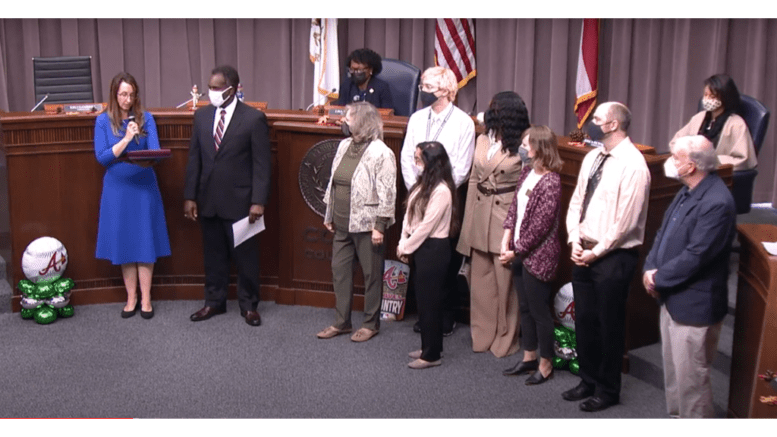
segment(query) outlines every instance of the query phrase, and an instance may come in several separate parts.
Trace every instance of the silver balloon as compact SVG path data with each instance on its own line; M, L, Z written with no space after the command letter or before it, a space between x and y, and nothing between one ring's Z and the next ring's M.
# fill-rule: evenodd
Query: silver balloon
M44 302L45 301L27 297L22 297L21 300L21 304L22 308L27 309L34 309L44 303Z
M569 347L561 347L559 341L554 341L554 347L556 356L566 360L571 360L577 358L577 354L576 350Z
M55 308L61 308L68 305L69 303L69 298L64 296L55 296L46 300L46 303L54 307Z

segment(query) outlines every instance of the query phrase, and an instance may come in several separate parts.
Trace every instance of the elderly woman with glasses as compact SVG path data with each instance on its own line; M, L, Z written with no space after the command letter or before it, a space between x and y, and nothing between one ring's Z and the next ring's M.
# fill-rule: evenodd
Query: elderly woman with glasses
M380 115L374 106L365 101L347 105L347 111L342 124L343 132L347 137L339 145L332 164L332 174L324 198L326 205L324 224L329 231L334 233L332 261L333 283L336 300L335 323L316 334L318 338L327 339L352 331L351 310L353 291L353 259L358 258L362 268L364 279L364 318L361 328L350 337L353 342L367 341L379 332L384 256L384 235L387 228L394 223L394 213L396 193L396 162L394 154L383 142L383 126Z
M96 251L96 258L109 260L113 265L120 265L127 294L127 302L121 314L122 318L134 316L138 308L137 287L139 281L141 294L140 311L144 320L154 316L150 292L154 264L157 258L171 255L162 199L155 174L148 164L132 164L123 159L128 151L160 148L154 117L143 109L136 80L129 73L120 73L111 80L109 100L106 110L97 117L94 133L94 144L96 159L106 168L100 205Z
M376 77L382 70L382 59L379 54L368 48L361 48L350 53L346 61L346 67L349 74L340 86L338 99L331 104L340 106L355 102L368 102L379 108L394 109L393 102L388 83Z

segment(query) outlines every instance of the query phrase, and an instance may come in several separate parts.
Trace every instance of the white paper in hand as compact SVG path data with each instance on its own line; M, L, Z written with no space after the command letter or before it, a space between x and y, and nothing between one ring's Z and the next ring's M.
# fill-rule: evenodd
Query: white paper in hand
M249 218L248 216L236 222L233 225L234 247L236 247L255 235L265 230L265 225L264 216L262 216L252 224L249 224Z

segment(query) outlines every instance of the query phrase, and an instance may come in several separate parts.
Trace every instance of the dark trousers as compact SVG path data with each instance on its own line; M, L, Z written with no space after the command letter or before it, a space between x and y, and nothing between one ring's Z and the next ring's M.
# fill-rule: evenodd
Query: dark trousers
M552 283L539 280L529 272L521 262L512 262L513 282L518 294L522 344L525 351L535 351L539 348L539 355L543 358L550 360L554 355L554 326L550 306L553 293Z
M235 261L238 271L237 294L240 309L244 311L256 311L259 299L259 257L256 236L252 237L235 248L232 230L233 220L228 220L217 217L201 217L200 221L203 237L203 247L205 278L205 305L218 308L225 308L226 304L231 260Z
M588 267L573 266L573 291L575 303L577 349L580 366L580 375L584 383L595 389L595 395L618 402L621 385L621 372L625 341L625 310L629 287L638 262L638 253L636 249L618 249L595 261Z
M422 350L421 358L426 361L438 361L443 348L443 303L445 296L444 280L451 257L451 244L448 238L437 239L428 237L414 253L412 261L416 275L415 284L416 296L418 304L419 321L421 328Z

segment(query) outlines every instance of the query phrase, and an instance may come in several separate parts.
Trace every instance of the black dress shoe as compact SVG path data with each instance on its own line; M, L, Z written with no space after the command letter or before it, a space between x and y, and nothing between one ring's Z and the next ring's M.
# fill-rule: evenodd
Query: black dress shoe
M578 401L593 396L594 392L594 388L589 386L584 382L582 381L574 388L566 391L562 393L562 398L568 401Z
M590 412L594 412L601 411L610 407L618 403L617 401L613 401L603 397L598 396L594 396L589 399L581 403L579 406L582 411Z
M535 371L539 368L539 361L536 359L531 361L520 361L512 367L503 371L503 375L507 376L511 376L518 375Z
M215 315L222 314L226 312L225 308L219 308L206 306L201 309L190 316L190 320L194 322L199 321L206 320L210 318Z
M241 311L241 315L245 318L246 323L252 326L261 326L261 317L257 311Z
M416 333L420 333L421 331L420 321L417 321L413 326L413 331Z
M138 302L136 302L136 304L134 308L130 311L128 311L122 310L121 315L122 318L129 318L133 316L134 316L137 311L138 307Z
M443 336L446 337L447 337L453 334L453 332L456 326L456 322L454 320L450 326L444 326L443 331Z
M530 376L530 377L525 380L525 385L536 385L544 383L548 380L553 378L554 374L553 368L550 372L546 377L542 375L542 373L539 369Z
M150 311L146 312L141 309L140 313L142 318L147 320L153 318L154 314L154 312L153 307Z

